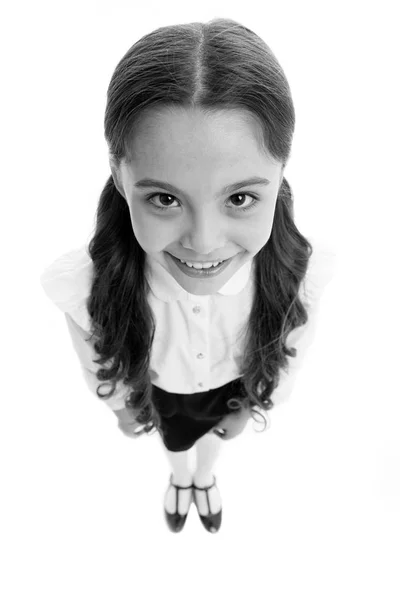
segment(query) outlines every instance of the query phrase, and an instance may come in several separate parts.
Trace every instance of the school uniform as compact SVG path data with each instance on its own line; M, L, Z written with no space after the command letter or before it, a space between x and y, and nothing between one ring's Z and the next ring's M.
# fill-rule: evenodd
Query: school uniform
M198 439L214 428L223 417L232 410L225 403L231 398L245 396L239 365L244 348L246 328L255 291L255 260L247 261L216 294L203 296L190 294L181 287L168 271L150 257L146 256L145 275L150 287L148 301L153 311L156 327L150 358L150 375L152 386L152 400L159 411L161 420L160 434L164 444L170 451L182 451L191 448ZM113 410L124 408L126 395L132 390L120 381L113 396L107 400L101 400L95 392L100 383L94 374L101 366L92 360L100 357L93 349L93 342L84 341L90 336L90 318L86 305L90 292L93 275L93 265L86 245L82 245L60 256L43 271L40 278L41 284L47 296L65 315L67 326L88 387L97 398ZM289 357L289 370L281 372L280 383L270 396L275 405L288 399L308 348L314 339L320 298L324 289L334 275L336 256L334 251L326 245L310 238L314 251L310 259L308 271L300 289L300 296L310 315L306 324L293 330L288 337L286 346L298 348L296 358ZM109 389L105 384L100 391Z

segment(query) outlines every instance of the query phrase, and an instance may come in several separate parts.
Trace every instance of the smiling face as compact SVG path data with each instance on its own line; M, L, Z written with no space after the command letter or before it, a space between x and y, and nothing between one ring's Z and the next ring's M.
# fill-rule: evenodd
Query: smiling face
M188 293L199 295L214 294L248 261L252 259L268 241L272 228L276 201L283 175L282 163L278 163L261 149L259 126L249 114L238 110L220 111L210 116L199 109L175 108L147 114L140 123L135 133L131 148L131 159L122 161L118 169L110 162L115 186L128 203L133 231L139 244L146 254L163 266ZM202 262L233 258L226 268L214 277L193 278L181 271L171 255L185 260ZM233 185L256 177L267 180L268 184L245 184L233 189ZM148 187L138 183L146 178L164 183Z

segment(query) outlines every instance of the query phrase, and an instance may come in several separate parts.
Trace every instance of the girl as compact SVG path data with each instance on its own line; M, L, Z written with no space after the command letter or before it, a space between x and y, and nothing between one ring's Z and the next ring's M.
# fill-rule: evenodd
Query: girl
M230 19L215 19L210 22L161 27L136 42L117 65L108 88L105 127L111 173L100 196L95 232L89 244L61 256L44 271L40 280L48 296L62 310L89 388L117 415L120 429L130 437L158 432L172 469L164 506L167 523L172 531L182 530L193 495L201 519L207 530L215 533L221 525L221 499L212 470L222 443L241 433L249 418L271 409L277 401L287 398L313 334L320 295L332 275L333 255L305 238L295 225L291 189L284 175L294 132L295 116L289 85L275 55L255 33ZM197 465L193 475L188 467L189 450L196 445Z

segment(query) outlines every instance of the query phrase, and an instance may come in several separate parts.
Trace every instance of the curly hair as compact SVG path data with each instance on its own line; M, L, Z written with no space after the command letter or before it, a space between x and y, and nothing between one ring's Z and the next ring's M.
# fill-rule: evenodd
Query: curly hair
M112 159L116 165L129 155L129 142L144 111L169 105L190 108L196 107L208 112L234 108L249 110L260 125L260 140L271 156L286 165L289 158L295 123L295 114L289 86L280 64L264 41L249 29L232 20L218 18L206 23L190 23L158 28L135 43L122 58L115 69L108 88L104 123L106 139ZM152 386L149 371L150 355L155 329L155 319L147 299L150 289L145 276L145 253L133 233L128 206L110 175L100 196L94 234L88 245L88 252L93 262L93 282L87 305L92 325L92 334L97 340L94 346L100 357L96 362L104 366L97 371L97 380L111 384L111 391L101 395L99 385L96 392L99 398L111 398L121 378L130 391L125 400L140 425L144 425L138 436L160 428L160 416L152 401ZM294 328L304 325L308 319L308 313L299 296L300 285L307 271L309 259L313 251L312 245L299 231L294 222L292 191L284 177L278 193L270 239L255 257L255 293L247 327L241 367L244 396L233 400L237 408L249 409L255 421L256 408L268 411L274 406L270 396L279 383L280 370L288 367L288 356L295 357L298 350L286 347L286 338Z

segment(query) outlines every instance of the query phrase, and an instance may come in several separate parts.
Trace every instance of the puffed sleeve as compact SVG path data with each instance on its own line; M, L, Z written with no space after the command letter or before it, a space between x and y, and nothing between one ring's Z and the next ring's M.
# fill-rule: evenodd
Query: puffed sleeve
M300 297L308 312L308 320L306 324L291 331L288 336L286 344L288 348L294 347L298 350L296 357L288 357L289 365L287 370L281 370L280 383L270 396L275 405L287 401L292 392L297 375L301 368L308 350L314 340L317 328L320 303L323 292L334 277L336 270L336 253L331 245L311 239L314 251L310 258L307 272L299 292Z
M90 293L93 274L93 267L91 259L87 252L86 247L82 247L71 251L61 256L43 271L40 277L41 284L48 298L64 313L72 344L79 361L87 386L94 395L112 410L119 410L125 407L125 399L129 397L130 389L120 381L117 384L114 394L108 399L103 400L98 397L96 391L99 385L103 384L100 389L101 394L107 393L110 388L110 383L99 381L96 376L97 370L110 365L101 365L93 361L99 357L94 348L94 340L89 340L91 333L91 325L86 303Z

